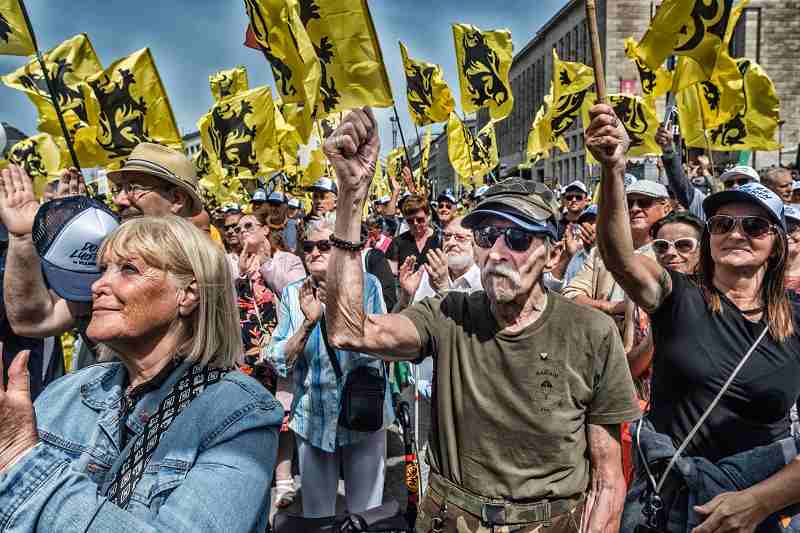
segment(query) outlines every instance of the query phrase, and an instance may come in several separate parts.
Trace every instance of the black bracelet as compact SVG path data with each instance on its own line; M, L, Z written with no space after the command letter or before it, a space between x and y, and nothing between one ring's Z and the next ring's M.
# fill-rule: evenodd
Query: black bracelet
M331 235L329 238L331 245L337 248L353 252L361 251L366 245L366 241L354 242L343 240Z

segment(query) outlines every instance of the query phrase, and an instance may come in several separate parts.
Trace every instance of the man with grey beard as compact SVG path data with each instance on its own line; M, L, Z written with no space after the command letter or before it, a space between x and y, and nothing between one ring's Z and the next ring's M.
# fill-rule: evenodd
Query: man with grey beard
M622 343L613 321L598 311L576 305L543 288L543 273L557 264L555 213L527 180L511 179L491 187L461 225L473 232L475 257L484 289L468 293L452 291L415 303L399 314L367 315L363 305L364 276L361 262L360 221L380 149L376 121L370 109L352 110L325 143L324 152L334 167L339 187L336 226L330 241L333 247L328 270L326 320L330 343L337 348L369 353L386 360L419 360L432 355L436 374L433 390L433 423L427 460L431 466L430 484L416 523L417 531L472 532L491 530L549 533L618 531L626 488L621 465L620 424L641 416Z

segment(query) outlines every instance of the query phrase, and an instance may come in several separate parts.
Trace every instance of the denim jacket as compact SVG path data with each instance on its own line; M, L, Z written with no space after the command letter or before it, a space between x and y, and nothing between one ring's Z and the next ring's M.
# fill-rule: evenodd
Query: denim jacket
M121 428L119 422L119 406L128 373L120 363L104 363L73 373L49 385L35 403L40 443L0 475L0 532L178 532L265 531L270 502L270 487L277 454L277 435L283 413L279 403L256 381L239 372L229 372L221 381L207 387L176 419L163 435L125 511L104 497L111 481L109 471L120 458ZM190 364L179 364L159 389L145 394L127 419L127 426L138 435L147 420Z
M294 398L291 413L290 429L314 446L332 454L339 447L350 445L366 438L370 434L348 430L338 425L342 392L348 373L361 366L381 367L383 362L366 354L344 350L335 350L344 376L342 381L338 381L322 338L321 328L318 323L308 339L302 354L296 359L293 368L286 364L285 346L301 325L304 319L299 300L299 292L304 280L300 280L289 285L284 289L278 312L278 324L267 347L261 353L283 378L293 371L294 383ZM369 314L382 314L386 312L380 285L376 277L365 273L363 301L365 312ZM391 425L395 419L387 373L384 373L386 385L383 408L384 429Z

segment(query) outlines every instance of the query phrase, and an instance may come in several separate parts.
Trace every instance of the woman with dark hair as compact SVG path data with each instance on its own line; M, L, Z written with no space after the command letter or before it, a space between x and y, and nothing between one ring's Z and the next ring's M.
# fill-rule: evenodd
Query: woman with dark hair
M586 144L604 168L597 231L599 248L607 267L634 302L650 313L655 347L651 404L647 417L634 428L638 455L637 478L626 500L622 531L632 531L640 524L665 531L721 531L780 531L779 512L800 501L800 461L794 460L798 448L790 433L789 410L800 393L800 339L796 328L800 304L790 299L783 283L787 264L787 232L783 201L767 188L755 182L708 196L702 204L708 221L701 237L698 267L693 276L667 269L646 256L635 255L627 223L623 180L629 137L611 108L601 104L591 108L592 121L586 133Z
M651 229L653 240L651 244L657 260L662 267L686 274L694 274L699 260L699 243L705 227L703 221L686 211L674 211L654 224Z

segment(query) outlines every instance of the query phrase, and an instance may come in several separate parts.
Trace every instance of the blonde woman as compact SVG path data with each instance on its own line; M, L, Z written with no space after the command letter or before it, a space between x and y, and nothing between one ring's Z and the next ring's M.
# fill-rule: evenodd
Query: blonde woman
M231 274L223 251L186 220L169 216L157 218L147 217L128 221L109 236L97 253L102 275L92 286L92 316L86 335L100 345L103 362L54 382L32 406L27 393L24 352L11 364L9 385L0 397L0 531L89 531L168 532L265 531L269 507L269 495L282 408L258 382L232 369L242 350L237 313L230 287Z

